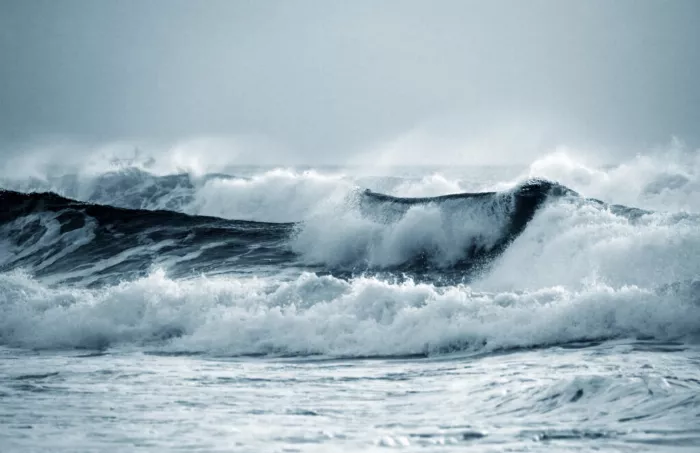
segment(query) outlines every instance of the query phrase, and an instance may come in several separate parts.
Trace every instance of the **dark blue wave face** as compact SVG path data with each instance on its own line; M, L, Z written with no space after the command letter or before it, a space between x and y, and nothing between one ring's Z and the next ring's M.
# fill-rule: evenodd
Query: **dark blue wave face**
M220 273L257 273L266 269L270 272L287 267L302 267L303 258L290 251L289 240L303 224L250 222L189 215L172 211L129 209L79 202L51 193L23 193L3 190L0 194L0 234L4 239L4 246L0 251L0 272L22 267L39 277L52 277L57 281L99 285L132 279L147 274L155 266L163 266L172 277ZM462 259L446 268L433 266L429 250L417 250L406 262L389 269L370 269L361 262L338 268L329 268L322 265L306 266L308 270L345 276L368 272L409 275L413 278L438 282L445 277L449 280L464 278L487 265L504 250L526 227L537 211L549 197L576 194L565 187L546 181L531 181L512 191L459 194L428 198L399 198L367 191L361 194L359 201L362 214L379 223L392 223L416 205L431 204L446 210L472 209L475 202L479 205L478 215L495 216L505 219L505 226L496 241L486 246L475 241L464 249Z
M0 193L0 232L8 243L1 261L0 272L20 267L29 269L37 276L60 274L63 281L78 281L87 278L92 285L130 279L144 275L155 265L165 265L172 276L232 271L244 272L261 266L280 265L289 262L294 256L285 246L294 225L227 220L212 217L194 216L168 211L133 210L78 202L50 193L35 193L27 194L5 191Z

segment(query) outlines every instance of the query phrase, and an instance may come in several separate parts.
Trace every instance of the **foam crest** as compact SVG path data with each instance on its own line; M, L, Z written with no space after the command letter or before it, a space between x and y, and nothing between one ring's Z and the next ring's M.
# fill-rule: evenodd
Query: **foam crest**
M462 351L486 351L507 348L557 344L593 338L633 337L676 339L698 334L700 307L695 299L633 286L614 287L597 284L575 291L554 287L524 292L478 293L465 286L442 288L410 282L394 284L370 278L347 281L307 274L290 281L227 278L172 281L159 271L146 278L99 290L48 288L22 273L0 274L0 341L8 345L43 348L101 347L129 345L174 352L199 352L228 355L259 354L322 354L334 356L394 356Z
M546 156L532 163L528 171L529 177L542 177L553 180L575 189L585 196L599 199L608 202L640 207L653 210L700 212L700 150L688 150L678 143L674 143L670 148L645 155L640 155L628 161L611 167L601 168L588 165L578 160L566 151L560 151Z
M384 268L410 263L416 260L426 260L429 264L440 267L448 267L478 251L491 250L506 236L512 210L510 196L481 199L460 199L406 206L399 206L391 202L368 202L359 193L341 208L335 206L327 211L318 211L304 222L293 241L292 248L303 256L307 263L319 263L334 267L359 267Z
M322 202L335 196L342 196L352 188L352 183L341 174L325 174L314 171L305 171L301 172L289 169L276 169L254 175L249 178L215 178L208 181L195 192L193 203L185 208L186 212L202 215L208 215L232 219L277 222L289 222L302 220Z
M529 289L557 285L579 287L592 280L614 285L664 285L678 281L695 279L700 273L700 227L700 218L694 214L650 213L629 215L606 206L581 200L563 199L550 202L538 212L525 230L495 262L487 275L479 284L486 288L508 288Z

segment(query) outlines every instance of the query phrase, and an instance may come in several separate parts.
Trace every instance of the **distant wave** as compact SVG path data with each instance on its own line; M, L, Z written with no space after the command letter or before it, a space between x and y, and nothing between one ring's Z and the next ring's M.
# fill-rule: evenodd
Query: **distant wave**
M11 167L0 173L0 187L23 192L50 192L81 201L134 209L163 209L195 215L207 215L230 219L277 222L301 222L317 213L319 206L342 199L349 192L359 187L399 197L422 197L453 193L503 191L510 189L520 181L532 178L543 178L575 189L583 196L655 211L678 212L700 212L700 150L692 150L673 144L669 149L638 156L613 166L599 167L588 165L574 153L564 150L541 157L526 167L502 168L468 167L440 169L410 169L293 168L229 167L230 173L160 173L153 167L129 161L116 166L105 163L84 168L64 169Z
M158 175L139 168L129 167L97 174L66 174L14 179L0 178L0 187L21 192L53 192L65 197L86 202L132 209L167 210L195 215L206 215L230 219L275 222L302 221L308 211L335 190L345 192L351 187L350 183L339 176L321 174L314 171L297 172L293 170L275 169L246 176L237 176L219 173L196 175L185 173Z
M22 192L53 192L72 199L124 208L156 210L160 209L179 211L194 202L196 189L215 179L233 179L233 176L222 174L209 174L199 177L186 173L159 175L134 167L129 167L94 175L66 174L16 179L5 178L1 183L7 188Z

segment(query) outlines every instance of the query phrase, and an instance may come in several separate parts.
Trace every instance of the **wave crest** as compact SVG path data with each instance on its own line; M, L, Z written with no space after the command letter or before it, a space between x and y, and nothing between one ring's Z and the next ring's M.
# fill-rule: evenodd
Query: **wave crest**
M696 294L688 295L680 291L653 291L631 286L615 288L596 284L576 292L556 287L523 292L481 293L462 285L442 288L410 281L394 284L372 278L361 278L348 281L307 274L286 282L257 279L222 278L179 281L167 279L161 271L145 278L104 289L49 288L22 274L0 274L0 343L17 346L47 348L99 348L122 345L144 346L165 352L203 352L222 355L277 354L289 355L384 356L426 355L458 351L491 351L503 349L562 344L583 340L625 337L676 339L698 334L700 311Z
M425 198L403 198L380 194L367 190L355 193L345 201L341 210L336 205L320 211L302 224L292 246L310 263L321 263L335 267L364 268L404 266L409 269L415 266L423 269L427 267L468 269L484 265L497 256L521 233L543 203L551 196L576 196L575 192L552 182L541 180L531 180L505 192L466 193Z

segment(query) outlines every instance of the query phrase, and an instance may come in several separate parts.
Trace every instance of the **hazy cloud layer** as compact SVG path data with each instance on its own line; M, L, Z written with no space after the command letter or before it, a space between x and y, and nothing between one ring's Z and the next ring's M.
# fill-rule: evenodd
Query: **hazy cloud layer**
M137 0L104 1L0 0L0 137L4 154L23 148L20 144L40 139L47 143L59 137L94 143L117 141L176 143L207 137L257 145L240 154L242 160L293 162L354 162L372 160L426 162L434 158L462 163L526 160L529 156L561 144L597 149L599 153L630 153L670 141L674 135L694 146L700 141L700 2L694 0L540 1L223 1Z

